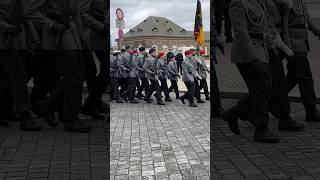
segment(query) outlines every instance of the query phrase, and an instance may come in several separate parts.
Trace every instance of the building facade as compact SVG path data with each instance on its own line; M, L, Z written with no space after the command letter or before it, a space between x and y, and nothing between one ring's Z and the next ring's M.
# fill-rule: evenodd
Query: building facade
M193 31L188 31L166 18L160 17L150 16L142 22L127 32L124 37L124 41L120 42L117 40L119 47L121 48L127 45L130 45L135 48L138 48L142 46L149 48L150 47L156 47L158 51L163 51L165 52L173 50L180 50L184 51L185 49L194 48L198 47L194 39L193 35ZM206 50L207 54L209 54L210 44L210 36L209 32L206 32L206 40L202 48Z

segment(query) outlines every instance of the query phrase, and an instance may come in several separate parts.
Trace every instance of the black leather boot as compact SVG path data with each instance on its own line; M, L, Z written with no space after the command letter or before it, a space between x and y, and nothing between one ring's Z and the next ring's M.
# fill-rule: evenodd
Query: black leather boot
M306 122L320 122L320 113L318 109L316 108L310 108L306 110Z
M20 130L29 131L39 131L43 128L39 125L32 119L29 111L25 111L25 112L20 113Z
M260 131L261 130L256 130L254 138L255 141L265 143L278 143L280 142L280 138L279 136L272 133L267 129L266 130Z
M290 116L288 118L284 120L280 120L279 123L279 130L282 131L302 131L304 128L304 124L299 122L295 120Z

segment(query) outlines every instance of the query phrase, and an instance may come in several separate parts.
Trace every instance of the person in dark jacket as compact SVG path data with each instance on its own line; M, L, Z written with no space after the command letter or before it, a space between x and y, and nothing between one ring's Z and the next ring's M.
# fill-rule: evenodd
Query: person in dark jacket
M5 120L5 115L8 111L13 106L18 115L20 122L20 129L27 131L37 131L41 130L41 126L36 123L31 117L30 111L31 109L31 103L27 86L27 76L25 67L20 52L28 49L28 40L31 40L29 25L31 25L26 14L25 13L28 8L25 0L4 0L0 2L0 58L1 56L0 65L1 78L0 89L0 125L8 125L8 121Z
M274 45L273 46L269 44L267 47L270 61L272 81L272 95L269 104L269 110L279 121L279 130L294 131L300 131L304 129L304 125L293 119L290 115L290 105L287 92L287 84L285 78L285 73L283 63L285 53L282 52L280 48ZM266 3L271 22L273 22L269 24L269 29L275 33L275 38L280 40L280 38L284 39L288 35L286 30L288 27L284 24L287 20L286 12L288 12L291 7L289 0L285 0L282 2L278 0L266 0Z
M271 33L268 28L269 24L268 13L265 2L261 0L247 1L249 0L233 0L230 6L230 16L235 34L235 40L232 47L231 58L232 63L235 63L249 90L249 94L240 100L237 105L226 111L222 114L223 119L227 122L232 132L236 134L240 134L240 132L237 121L242 113L249 112L249 116L250 121L255 127L255 131L254 140L259 142L268 143L277 143L280 141L280 137L274 134L269 130L268 123L269 119L268 110L269 99L272 91L271 86L271 76L268 52L266 48L267 43L271 43L271 39L267 39Z
M148 102L146 103L152 103L151 96L154 93L152 92L156 92L155 95L157 100L157 104L160 105L165 105L161 98L161 89L159 81L159 64L158 60L156 56L156 50L153 48L152 47L149 51L149 55L145 62L143 66L143 68L146 74L146 76L149 80L151 84L149 89L144 100Z
M214 46L211 50L210 63L211 61L210 68L211 76L210 74L211 81L210 79L212 89L211 90L210 97L211 95L211 114L210 112L211 117L221 117L221 114L224 109L223 109L221 101L220 94L219 84L215 67L215 64L217 64L216 48L218 48L224 53L223 49L224 49L223 45L221 40L216 32L215 28L215 24L214 11L215 13L214 7L212 11L211 12L211 16L214 18L211 18L211 24L213 28L213 32L212 30L210 33L213 38L213 44ZM213 3L214 3L214 1L210 1Z
M187 92L182 96L181 95L180 99L184 105L185 103L184 99L188 99L190 104L190 107L197 107L197 105L194 101L194 99L196 92L196 88L195 82L197 79L201 79L201 78L197 72L195 66L194 67L193 53L191 50L187 50L185 53L186 58L184 60L182 63L182 80L185 84L187 88Z
M47 77L51 77L50 86L47 93L52 92L56 87L58 93L52 93L55 94L62 94L63 96L62 103L63 101L63 119L65 122L65 130L72 132L91 132L92 127L79 119L78 115L81 111L83 83L85 78L85 70L83 66L83 58L80 52L87 45L79 7L79 0L29 0L28 3L32 8L27 12L29 17L37 26L41 27L42 32L42 45L49 62L58 62L57 71L51 74L46 74ZM60 80L62 76L64 79ZM61 86L55 86L59 84Z
M287 60L288 61L287 68L288 72L286 78L288 89L289 94L297 84L298 85L303 103L306 110L306 115L305 120L308 122L320 122L320 113L316 106L317 100L314 89L314 82L308 58L307 57L308 51L310 51L308 39L308 30L312 32L316 36L320 37L320 29L315 25L310 16L303 0L292 0L292 7L289 13L288 19L289 45L294 53L293 57L288 57Z
M176 95L176 99L180 99L178 84L179 72L176 60L174 54L171 53L167 55L168 61L168 73L169 79L171 83L171 85L168 90L169 93L171 93L173 89Z
M181 66L183 61L183 57L182 53L178 53L176 56L176 58L175 58L177 63L178 69L178 70L182 75L182 67Z
M87 53L89 57L86 60L87 64L86 69L87 78L86 79L88 85L89 91L89 97L86 101L83 107L82 112L91 116L96 119L104 119L104 115L100 114L99 110L102 105L102 96L106 90L109 83L108 76L109 75L108 68L109 62L107 61L108 53L107 51L108 45L107 37L109 36L107 33L107 24L105 24L105 16L107 9L106 1L102 0L80 0L80 9L82 21L85 28L86 41L88 45L88 50L91 50ZM94 51L95 54L100 64L99 76L96 76L96 65L90 51Z
M229 14L229 8L231 1L232 0L215 0L214 2L213 0L213 5L215 13L214 12L216 23L215 29L220 36L222 32L222 25L223 25L222 21L224 20L224 27L225 33L224 33L226 37L226 42L230 42L229 43L233 42L232 29L232 27Z

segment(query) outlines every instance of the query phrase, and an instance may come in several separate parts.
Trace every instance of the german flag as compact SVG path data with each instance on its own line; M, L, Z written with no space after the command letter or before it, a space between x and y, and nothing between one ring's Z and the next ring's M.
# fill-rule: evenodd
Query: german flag
M197 0L197 8L195 18L194 35L194 39L196 40L198 45L203 45L205 41L205 36L202 20L202 15L201 4L200 0Z

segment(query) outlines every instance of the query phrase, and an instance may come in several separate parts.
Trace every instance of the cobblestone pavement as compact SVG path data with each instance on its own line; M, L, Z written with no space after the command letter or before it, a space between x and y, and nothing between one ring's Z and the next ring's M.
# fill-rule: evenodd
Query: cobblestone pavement
M209 179L210 165L210 135L209 108L210 106L208 100L205 104L201 104L196 108L192 108L187 105L183 105L180 101L175 100L163 106L159 106L155 103L149 104L142 102L139 104L129 104L125 103L121 104L111 103L111 117L110 132L111 150L110 159L111 179L138 179L164 179L177 180L182 179L197 180Z
M61 122L56 130L51 128L38 118L38 121L42 124L44 129L40 132L27 132L19 131L19 122L10 122L10 127L0 127L0 179L11 180L23 180L27 179L44 180L50 179L55 180L103 180L107 179L109 166L108 160L107 143L107 123L104 121L95 121L84 116L80 119L87 119L93 127L93 132L90 134L81 134L64 132L64 124Z
M213 133L212 131L213 142L212 152L214 157L212 178L215 180L267 180L271 179L294 180L305 180L320 179L320 123L305 123L306 126L304 132L277 132L277 121L273 119L269 122L273 132L279 133L282 138L281 143L272 145L268 144L257 143L253 141L253 127L246 122L240 121L241 135L237 136L233 135L228 128L225 122L218 118L213 121ZM302 104L292 103L292 115L299 121L303 122L305 114ZM229 107L235 103L235 100L223 100L224 107Z

